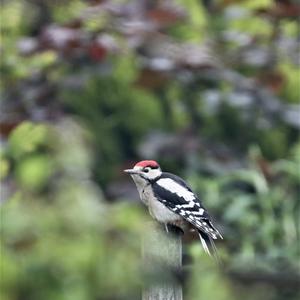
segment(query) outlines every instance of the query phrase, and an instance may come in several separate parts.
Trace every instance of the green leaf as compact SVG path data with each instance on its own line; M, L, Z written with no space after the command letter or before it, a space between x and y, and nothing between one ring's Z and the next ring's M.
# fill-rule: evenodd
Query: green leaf
M44 186L49 178L52 172L51 164L50 158L44 155L33 155L21 161L18 165L16 171L16 176L21 185L29 189L34 190L38 190Z
M47 142L48 132L47 126L41 124L37 124L27 121L21 123L18 127L14 129L9 138L9 146L10 152L13 157L17 159L21 157L22 155L34 152L38 147Z

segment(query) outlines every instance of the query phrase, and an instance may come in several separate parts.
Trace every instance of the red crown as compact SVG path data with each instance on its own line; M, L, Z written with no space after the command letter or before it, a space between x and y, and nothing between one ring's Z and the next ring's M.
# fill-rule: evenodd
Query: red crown
M138 162L135 166L144 167L142 168L146 167L150 167L155 168L159 167L159 165L156 161L152 160L146 160Z

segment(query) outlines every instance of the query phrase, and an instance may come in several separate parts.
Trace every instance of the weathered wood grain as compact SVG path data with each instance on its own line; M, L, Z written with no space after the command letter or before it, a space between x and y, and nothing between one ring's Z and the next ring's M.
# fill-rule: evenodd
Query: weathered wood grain
M156 223L149 222L148 227L147 225L148 230L143 239L142 244L143 265L146 271L149 275L150 284L145 285L142 295L142 300L182 300L182 287L179 281L175 278L174 274L181 272L182 262L182 250L181 233L173 228L170 228L168 235L162 226Z

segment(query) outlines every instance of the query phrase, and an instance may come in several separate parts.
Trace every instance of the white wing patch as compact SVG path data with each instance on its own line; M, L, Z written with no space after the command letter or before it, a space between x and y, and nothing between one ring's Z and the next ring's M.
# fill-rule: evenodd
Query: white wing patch
M214 239L217 239L218 235L221 239L222 237L219 232L211 225L210 221L206 221L203 216L205 211L201 206L193 192L189 191L186 187L182 186L172 179L170 178L160 178L156 183L161 187L171 193L175 194L179 197L183 198L186 202L185 204L169 205L167 199L161 199L162 202L173 211L181 216L192 224L197 228L204 232Z
M204 209L202 208L200 208L199 211L196 211L192 213L195 215L201 215L199 216L203 215L204 211Z
M196 198L193 192L190 191L173 180L169 178L162 178L157 181L157 184L164 188L165 189L173 193L176 193L179 197L183 197L186 201L192 201L192 203L186 205L191 205L192 208L195 204L195 203L193 200Z

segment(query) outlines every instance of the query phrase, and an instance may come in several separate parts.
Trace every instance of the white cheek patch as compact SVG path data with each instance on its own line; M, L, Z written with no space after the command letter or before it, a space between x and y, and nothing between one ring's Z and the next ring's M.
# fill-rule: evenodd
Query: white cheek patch
M149 172L145 174L145 178L146 177L150 179L154 179L160 176L162 172L161 171L160 169L153 169L149 170Z
M180 197L182 197L187 201L191 201L193 202L192 203L186 205L191 205L191 207L195 205L194 201L193 200L196 198L193 192L189 191L185 188L173 180L169 178L162 178L157 181L157 184L169 191L176 194Z

